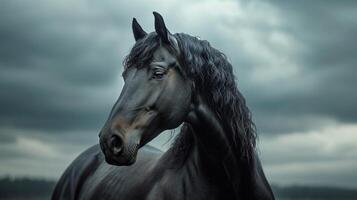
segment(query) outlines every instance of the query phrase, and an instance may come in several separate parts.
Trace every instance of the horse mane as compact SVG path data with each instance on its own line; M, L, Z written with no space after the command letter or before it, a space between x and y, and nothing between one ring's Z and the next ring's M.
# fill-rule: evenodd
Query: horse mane
M178 42L180 54L179 62L189 79L193 80L194 88L201 96L216 115L222 126L230 143L233 156L230 156L228 162L224 163L227 177L231 181L235 195L238 196L242 195L250 198L251 194L247 191L251 191L253 171L255 168L255 149L257 136L255 126L252 120L251 113L246 104L245 99L238 89L233 71L233 67L228 61L226 55L212 47L208 41L199 39L184 33L179 33L174 35ZM193 134L187 134L193 130L185 125L182 129L182 133L178 136L177 141L188 141L181 138ZM174 147L179 151L183 148L185 154L188 148L179 147L183 142L175 142Z
M238 89L233 72L233 68L224 54L210 45L208 41L199 39L184 33L178 33L173 35L177 39L180 51L179 62L185 73L189 79L193 80L195 90L204 98L211 110L215 113L221 124L231 144L236 161L239 165L241 170L251 170L253 170L256 140L257 137L254 124L251 117L251 113L246 104L245 99ZM139 67L144 66L150 62L154 52L160 44L160 39L154 32L147 35L144 39L140 40L135 44L130 53L124 60L124 64L125 68L132 66ZM175 158L181 163L186 159L192 142L192 129L189 124L183 124L180 134L176 138L170 150L175 154ZM246 172L250 175L250 171Z
M208 41L199 39L183 33L175 34L180 48L180 58L181 64L189 78L193 80L196 89L205 99L209 106L215 113L220 121L230 140L237 156L239 160L248 164L250 163L255 151L256 139L257 137L254 124L251 117L251 113L246 105L245 99L238 89L233 72L233 68L224 54L210 45Z

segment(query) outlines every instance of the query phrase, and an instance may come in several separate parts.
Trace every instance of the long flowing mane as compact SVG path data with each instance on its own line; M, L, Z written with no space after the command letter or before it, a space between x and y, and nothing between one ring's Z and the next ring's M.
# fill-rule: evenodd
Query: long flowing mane
M251 114L246 104L245 99L238 89L233 72L233 68L224 54L210 45L208 41L202 40L183 33L173 34L178 42L180 53L179 61L182 67L189 79L193 80L195 90L201 94L212 110L220 121L233 150L235 162L239 164L240 170L247 170L240 177L250 174L249 170L253 169L253 160L255 152L256 134L254 123L252 121ZM138 41L124 61L125 68L132 67L139 67L144 66L151 61L153 53L160 44L160 41L156 33L150 33L143 39ZM188 124L184 124L179 135L176 138L171 149L176 155L177 160L185 160L190 149L192 137L192 130Z
M203 97L220 120L227 134L241 160L249 163L254 152L256 141L256 135L254 123L252 121L250 111L246 105L244 97L238 90L232 66L228 61L224 54L210 45L208 41L198 39L198 38L185 34L174 34L178 41L180 49L182 65L186 71L186 73L194 82L196 90L201 94L203 94Z
M256 139L257 137L254 123L252 122L251 113L246 105L245 99L238 89L233 72L233 68L224 54L210 45L208 41L203 40L181 33L175 35L178 41L181 56L180 61L189 78L193 80L196 90L204 97L210 108L217 116L220 121L228 139L231 143L231 148L234 152L228 163L233 166L225 166L227 175L231 181L236 195L242 194L248 198L251 194L247 193L252 185L252 170L255 168L254 163ZM189 127L182 130L189 133Z

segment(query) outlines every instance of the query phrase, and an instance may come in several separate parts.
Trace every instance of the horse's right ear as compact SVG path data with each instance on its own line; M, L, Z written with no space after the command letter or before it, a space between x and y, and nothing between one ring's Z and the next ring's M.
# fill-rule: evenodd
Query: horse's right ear
M133 33L135 40L136 41L137 41L145 37L147 34L142 28L139 24L135 18L133 18L132 23L132 27Z

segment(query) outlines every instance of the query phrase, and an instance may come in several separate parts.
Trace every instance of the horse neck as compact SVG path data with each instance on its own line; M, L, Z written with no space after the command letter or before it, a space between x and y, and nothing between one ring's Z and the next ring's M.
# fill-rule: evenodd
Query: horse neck
M227 159L227 155L232 153L232 150L228 140L222 127L218 120L214 117L210 116L205 116L205 119L200 119L196 124L190 124L192 132L192 145L189 158L188 156L189 161L194 163L198 166L202 166L202 168L206 170L209 175L212 175L212 171L216 175L223 177L227 175L225 171L226 170L222 164ZM210 118L208 121L206 117Z
M192 128L193 142L193 146L187 163L191 162L198 166L201 166L205 171L207 176L215 176L210 178L217 178L226 182L228 187L232 187L236 197L240 195L242 185L240 183L244 175L250 177L246 172L239 158L240 158L239 152L237 152L231 137L228 137L231 132L227 131L222 123L224 119L219 120L213 109L209 108L206 104L203 104L197 108L197 119L190 123L190 127ZM243 178L247 180L247 177Z
M198 183L197 179L204 177L212 183L217 185L219 189L222 193L235 198L252 199L275 199L266 180L259 161L254 155L254 163L258 161L258 166L254 165L248 165L252 168L258 167L258 171L250 171L245 169L246 164L236 159L240 156L234 154L234 148L226 135L230 133L224 131L223 126L211 110L206 110L199 114L198 119L195 123L185 123L178 138L171 149L166 153L165 166L173 167L188 173L193 180L192 183Z
M196 122L185 123L182 128L180 135L172 147L174 155L171 157L174 161L174 166L179 168L185 171L189 171L196 176L204 177L210 180L214 180L222 186L231 187L227 175L226 170L229 170L223 164L226 160L224 159L231 159L231 157L227 157L227 155L231 155L232 151L228 138L225 133L220 122L212 110L206 107L200 110Z

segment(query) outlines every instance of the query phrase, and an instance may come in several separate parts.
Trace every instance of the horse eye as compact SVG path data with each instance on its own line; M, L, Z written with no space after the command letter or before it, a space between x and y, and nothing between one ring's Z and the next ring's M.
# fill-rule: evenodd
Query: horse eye
M155 79L159 79L163 78L164 75L164 71L161 70L157 70L153 72L153 74L152 78Z

